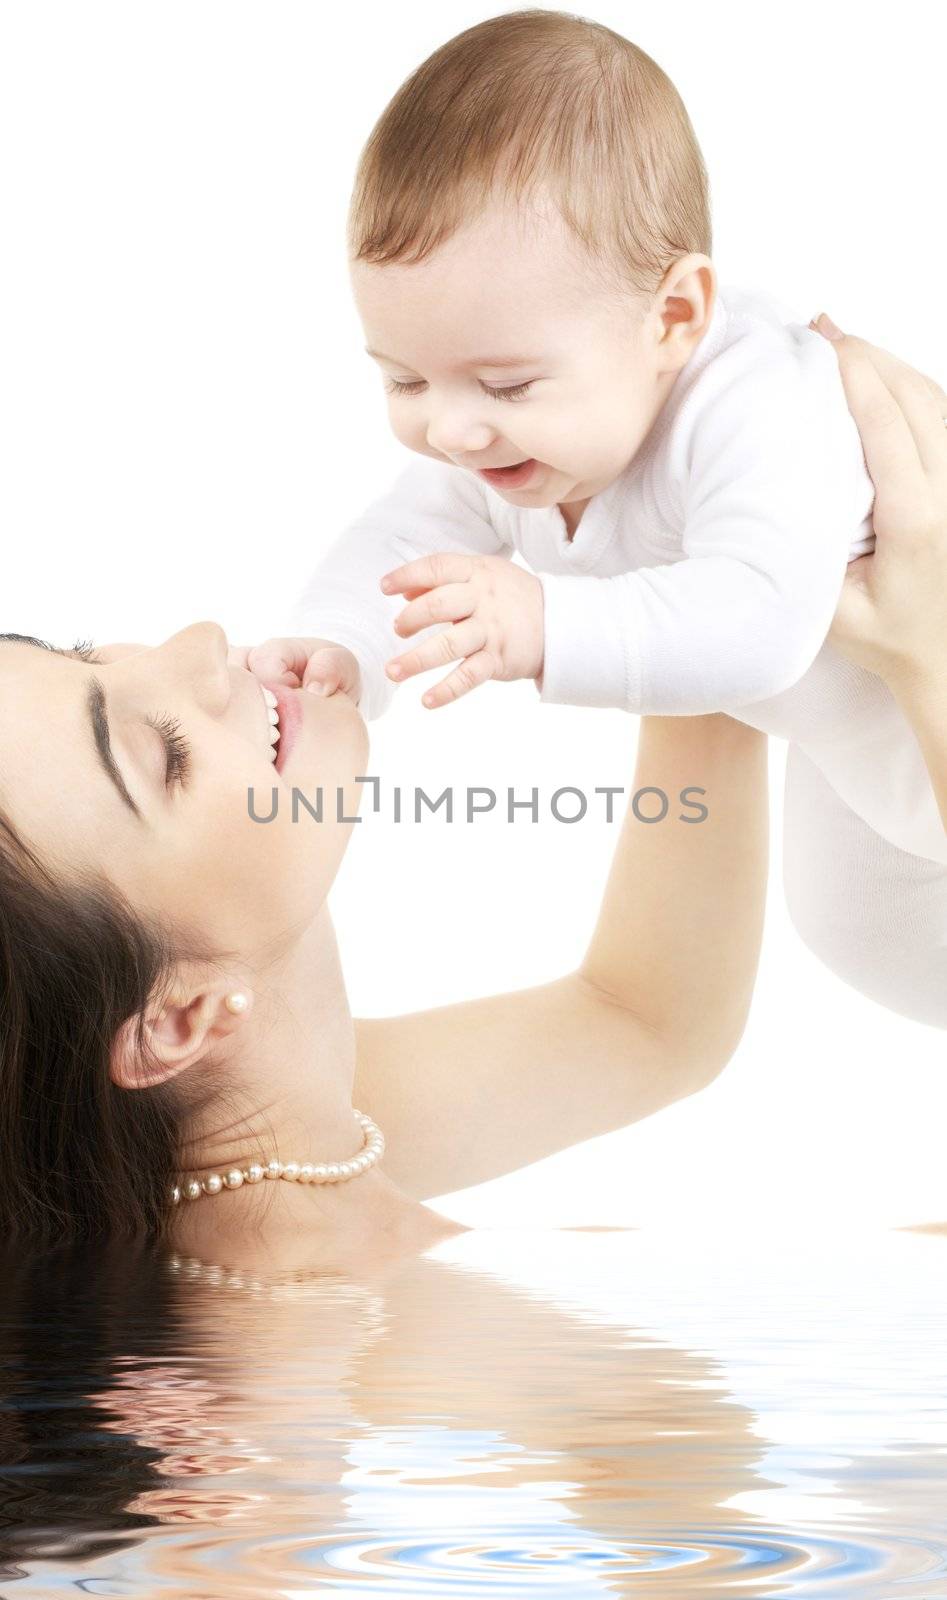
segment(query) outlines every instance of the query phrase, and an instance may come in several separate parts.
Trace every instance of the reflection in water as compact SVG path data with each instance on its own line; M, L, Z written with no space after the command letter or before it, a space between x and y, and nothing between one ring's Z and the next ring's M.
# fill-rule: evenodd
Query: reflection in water
M684 1596L947 1597L947 1240L895 1232L847 1240L720 1247L632 1232L462 1233L418 1258L349 1277L273 1269L267 1275L124 1248L0 1260L0 1596L104 1595L221 1597L367 1593L404 1596L469 1595Z

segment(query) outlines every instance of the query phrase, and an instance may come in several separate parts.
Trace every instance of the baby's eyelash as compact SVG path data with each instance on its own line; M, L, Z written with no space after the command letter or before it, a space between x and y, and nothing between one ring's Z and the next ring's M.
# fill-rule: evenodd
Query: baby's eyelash
M521 384L498 388L481 383L481 387L493 398L498 399L515 400L524 396L531 389L534 379ZM418 393L423 386L422 381L418 380L407 384L390 378L386 386L387 393L411 395Z
M181 734L179 721L169 715L148 719L148 723L160 732L165 743L167 754L166 783L169 789L174 782L179 782L184 788L191 770L191 748L186 738Z

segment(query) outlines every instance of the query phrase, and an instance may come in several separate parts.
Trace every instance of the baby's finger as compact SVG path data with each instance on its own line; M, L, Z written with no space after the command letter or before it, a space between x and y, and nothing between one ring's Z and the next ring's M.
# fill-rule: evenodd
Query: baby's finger
M282 684L289 687L299 687L301 675L304 670L307 653L305 649L297 650L290 640L271 640L252 648L248 653L247 666L262 682Z
M422 703L429 708L434 708L458 699L494 676L495 664L493 655L488 650L481 650L465 660L460 667L422 696Z
M341 675L337 669L323 668L307 677L307 681L302 686L306 691L326 696L336 693L341 688Z
M356 699L360 685L360 675L357 661L352 652L341 646L327 646L314 651L307 663L304 673L302 687L313 692L328 695L341 691Z
M482 650L485 642L485 630L476 618L469 618L433 636L414 649L389 661L386 666L387 676L399 682L418 673L462 659Z
M327 651L319 651L309 660L301 687L309 691L325 695L332 695L341 687L343 675L341 664Z
M422 590L448 583L466 581L471 575L475 566L474 557L461 552L439 551L411 561L391 570L380 579L380 585L383 591L390 594L402 592L412 587Z
M403 636L409 636L420 629L434 624L458 621L469 617L475 608L477 599L474 585L457 583L444 585L425 591L402 610L393 623L394 631Z

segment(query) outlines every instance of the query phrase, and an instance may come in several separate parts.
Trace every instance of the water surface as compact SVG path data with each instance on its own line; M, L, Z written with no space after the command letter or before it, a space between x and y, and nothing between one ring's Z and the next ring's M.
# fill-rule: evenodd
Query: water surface
M81 1253L50 1263L0 1262L0 1596L126 1595L140 1597L417 1596L733 1596L947 1598L947 1236L900 1232L741 1243L623 1231L467 1232L367 1280L298 1273L260 1275L148 1252Z

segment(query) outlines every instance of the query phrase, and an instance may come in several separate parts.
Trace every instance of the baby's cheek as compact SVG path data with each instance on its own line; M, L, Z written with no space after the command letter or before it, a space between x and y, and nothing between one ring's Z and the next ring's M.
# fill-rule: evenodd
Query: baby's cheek
M404 416L399 408L389 408L389 419L392 431L399 442L407 448L416 450L426 447L425 431L418 421Z

